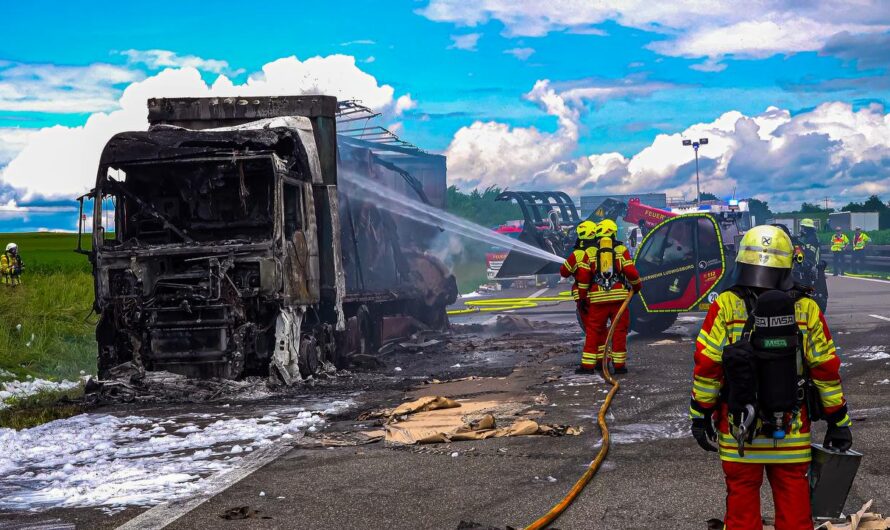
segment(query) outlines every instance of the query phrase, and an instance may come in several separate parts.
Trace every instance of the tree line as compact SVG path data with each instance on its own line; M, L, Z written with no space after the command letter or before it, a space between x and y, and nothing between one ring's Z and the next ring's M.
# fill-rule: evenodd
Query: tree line
M498 226L509 220L522 219L522 213L513 201L495 201L495 198L505 190L497 186L490 186L482 190L476 189L465 193L453 185L447 188L447 207L450 212L485 226ZM798 210L787 212L773 212L767 202L754 198L748 199L749 209L757 221L761 222L788 214L811 214L815 217L826 218L828 213L839 211L862 212L879 212L879 227L890 228L890 203L886 203L877 195L872 195L863 202L850 202L840 209L826 208L814 203L803 202ZM702 200L718 200L718 196L708 193L702 193Z

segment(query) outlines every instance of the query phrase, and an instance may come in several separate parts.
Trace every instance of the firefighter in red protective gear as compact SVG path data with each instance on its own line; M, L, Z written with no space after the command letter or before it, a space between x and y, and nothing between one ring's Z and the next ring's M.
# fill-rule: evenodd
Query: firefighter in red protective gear
M811 456L811 421L821 416L829 423L824 445L845 452L852 444L850 421L839 375L840 361L825 319L815 301L808 297L806 291L793 283L792 270L793 248L790 238L775 226L757 226L748 231L740 242L737 259L738 277L736 285L720 294L711 305L696 342L694 375L691 406L692 434L703 450L719 452L727 487L725 528L729 530L761 529L760 492L765 470L774 496L776 530L809 530L813 529L807 473Z
M589 284L589 289L586 298L582 296L580 304L587 307L585 312L586 338L582 357L581 370L594 371L602 365L609 321L616 318L618 310L627 296L630 289L637 293L641 289L642 282L627 248L622 242L614 240L618 230L616 223L608 218L597 224L597 244L588 251L589 267L580 271L578 278L579 284ZM629 324L629 315L626 310L619 319L613 336L612 361L616 374L626 374L627 347L626 343Z
M580 302L582 298L580 293L584 293L585 300L588 287L588 283L578 284L578 275L581 270L589 270L589 258L587 252L595 240L597 227L595 223L588 220L580 223L576 228L577 238L572 252L565 260L560 269L560 275L565 278L573 277L574 281L571 290L572 295L577 305L577 316L580 327L585 330L584 315L581 311L586 311L586 307Z

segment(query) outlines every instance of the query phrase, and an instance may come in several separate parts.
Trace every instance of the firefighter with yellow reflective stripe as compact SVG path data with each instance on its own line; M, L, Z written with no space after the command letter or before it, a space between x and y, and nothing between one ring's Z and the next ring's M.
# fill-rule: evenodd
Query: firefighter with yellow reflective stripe
M564 278L573 277L574 281L571 290L573 298L577 306L577 318L580 328L585 331L585 316L587 309L587 290L590 284L584 283L579 283L578 277L582 270L589 270L587 249L592 246L596 236L596 224L588 220L580 223L576 228L577 238L572 252L564 261L560 268L560 275Z
M576 228L577 238L572 253L567 256L560 268L560 275L564 278L573 277L575 280L571 290L573 298L577 303L581 299L579 295L579 286L577 276L579 268L584 268L588 267L586 249L590 247L595 239L597 227L596 223L588 220L580 223ZM585 292L588 286L588 284L583 286Z
M850 244L848 236L844 234L841 227L837 226L835 229L835 233L831 239L830 249L833 259L833 276L844 275L845 262L845 254Z
M866 248L871 241L871 237L860 228L862 227L856 226L854 231L851 267L852 273L856 274L860 272L865 265Z
M608 218L598 223L597 236L597 244L588 250L589 267L579 275L579 283L589 284L588 296L589 308L586 312L586 339L582 356L581 371L594 371L601 366L605 348L605 343L609 321L614 319L629 290L640 291L642 282L627 248L622 242L614 240L618 230L616 223ZM612 360L616 374L626 374L627 347L626 342L629 325L629 316L626 311L618 321L613 337Z
M757 226L748 231L740 242L737 260L738 284L720 294L711 305L697 339L691 404L692 434L703 450L719 452L727 485L725 528L732 530L761 529L760 490L765 470L773 492L777 530L813 529L807 475L811 454L811 421L820 417L829 423L824 445L844 452L851 447L850 421L839 374L840 361L826 321L816 303L791 279L793 245L786 233L773 226ZM802 396L797 389L809 389ZM711 444L717 440L719 449Z
M18 246L14 243L8 243L4 253L0 254L0 284L4 284L8 286L15 286L21 284L21 275L23 270L23 266L21 258L18 252Z

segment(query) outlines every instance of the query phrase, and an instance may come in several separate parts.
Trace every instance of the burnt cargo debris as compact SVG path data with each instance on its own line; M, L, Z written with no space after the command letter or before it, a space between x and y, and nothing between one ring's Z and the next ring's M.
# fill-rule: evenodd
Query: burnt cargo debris
M197 98L149 99L149 131L115 134L102 152L95 189L80 199L92 201L92 249L89 253L94 272L99 374L129 361L148 370L165 370L190 376L234 378L249 374L274 376L288 383L347 363L349 355L374 353L381 344L427 329L444 330L448 324L445 308L457 298L456 280L441 262L427 253L436 230L392 215L338 182L338 171L349 171L425 201L445 202L445 160L402 142L381 142L338 133L338 118L364 108L326 95L238 99Z

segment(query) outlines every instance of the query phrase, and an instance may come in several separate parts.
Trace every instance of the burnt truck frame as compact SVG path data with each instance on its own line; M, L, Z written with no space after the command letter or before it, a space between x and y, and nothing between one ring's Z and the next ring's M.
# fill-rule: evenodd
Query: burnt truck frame
M336 98L328 96L248 98L185 98L148 100L150 130L117 134L108 142L101 156L95 188L79 201L92 200L92 250L77 250L88 254L93 268L100 377L121 363L131 362L148 370L166 370L190 376L236 378L245 374L272 375L287 383L345 364L352 353L374 353L382 343L424 329L445 329L448 324L445 307L456 299L456 283L443 264L423 251L433 235L400 221L398 227L389 214L338 186L338 165L385 183L384 175L399 174L425 199L417 180L369 147L346 141L338 150Z

